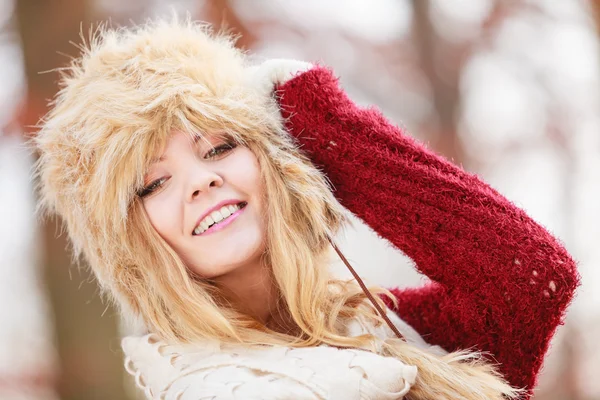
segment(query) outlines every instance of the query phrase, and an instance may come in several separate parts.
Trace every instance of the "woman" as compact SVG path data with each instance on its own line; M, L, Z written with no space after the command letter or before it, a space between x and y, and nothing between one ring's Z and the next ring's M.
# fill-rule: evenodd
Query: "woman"
M329 69L298 62L274 60L253 67L227 36L213 35L203 26L173 20L120 31L100 30L63 76L62 87L36 138L42 207L63 216L76 256L84 256L103 286L120 307L124 316L137 324L138 332L123 341L127 368L148 398L183 399L215 398L272 399L499 399L531 396L548 343L562 319L579 280L574 261L555 238L491 187L418 144L374 109L360 109L347 98ZM432 280L424 287L403 290L372 288L373 300L355 282L333 279L327 267L334 234L346 223L344 206L415 261L417 268Z

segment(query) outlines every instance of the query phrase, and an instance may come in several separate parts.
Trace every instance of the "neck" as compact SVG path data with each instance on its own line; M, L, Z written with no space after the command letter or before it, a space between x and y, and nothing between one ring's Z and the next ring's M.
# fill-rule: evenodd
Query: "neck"
M268 267L260 259L241 268L237 268L234 272L215 279L217 286L221 289L226 300L231 302L233 306L241 312L254 318L271 330L292 335L298 335L300 331L286 308L281 306L279 291Z
M272 278L268 267L259 259L255 261L237 269L231 273L219 277L215 279L216 284L223 291L224 297L234 305L239 310L265 324L271 319L271 315L276 312L278 296L278 291Z

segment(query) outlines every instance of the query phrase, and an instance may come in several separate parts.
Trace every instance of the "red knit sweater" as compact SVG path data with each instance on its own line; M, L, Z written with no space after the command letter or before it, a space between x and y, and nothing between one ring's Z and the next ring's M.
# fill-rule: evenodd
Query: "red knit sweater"
M295 136L312 161L324 171L334 186L336 196L341 203L414 261L419 271L431 278L431 283L421 288L391 289L399 302L398 315L414 327L429 343L438 345L449 351L472 348L487 352L511 385L527 388L530 397L551 338L562 321L579 279L575 263L558 240L521 210L476 176L468 173L427 149L385 118L375 108L361 109L347 97L330 71L321 66L295 77L278 88L279 99L289 132Z

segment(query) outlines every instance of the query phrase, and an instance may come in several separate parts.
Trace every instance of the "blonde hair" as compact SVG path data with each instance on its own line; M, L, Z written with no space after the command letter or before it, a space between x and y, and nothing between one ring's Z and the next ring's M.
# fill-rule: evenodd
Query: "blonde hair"
M102 25L81 45L82 55L61 71L61 88L32 143L40 154L35 173L39 180L40 210L61 215L72 243L74 259L86 258L104 291L117 303L125 317L143 319L147 328L168 340L183 342L214 338L222 341L302 347L322 344L376 351L377 338L369 334L350 338L344 332L344 322L361 315L379 325L383 322L356 283L333 278L328 268L329 240L346 222L345 212L334 197L325 177L298 149L284 129L275 100L262 97L249 83L249 58L234 47L234 39L226 34L214 34L208 26L174 17L127 29L108 29ZM296 336L275 332L229 306L216 286L192 276L178 255L154 230L136 193L143 184L143 172L174 130L197 134L221 132L251 149L258 158L266 188L267 220L267 243L264 261L270 268L281 298L302 333ZM412 399L499 399L516 396L521 392L510 387L478 353L460 352L438 357L397 338L383 341L380 355L394 357L419 368L418 378L408 397ZM396 300L385 288L373 287L371 292ZM375 296L383 308L382 298Z

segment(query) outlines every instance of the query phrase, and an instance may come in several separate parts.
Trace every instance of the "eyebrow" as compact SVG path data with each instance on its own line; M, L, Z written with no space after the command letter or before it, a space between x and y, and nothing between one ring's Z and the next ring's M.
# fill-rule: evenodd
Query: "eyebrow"
M150 160L150 164L153 164L159 162L165 161L167 158L166 156L162 156L158 158L154 158ZM200 135L196 135L194 138L194 145L198 143L198 142L204 137Z

